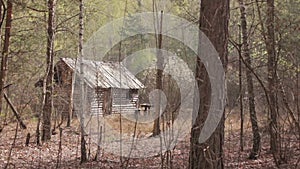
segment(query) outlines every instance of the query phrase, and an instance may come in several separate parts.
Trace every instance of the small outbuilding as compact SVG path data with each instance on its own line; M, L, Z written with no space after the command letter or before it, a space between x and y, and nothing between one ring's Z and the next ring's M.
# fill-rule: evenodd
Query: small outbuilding
M79 88L78 75L74 76L75 72L79 73L79 64L76 64L76 59L66 58L61 58L56 64L54 69L55 73L54 78L56 84L54 88L54 107L61 107L61 113L73 114L72 112L80 107L80 104L84 106L86 112L92 115L97 114L105 115L114 113L127 112L133 113L139 107L138 98L138 90L144 88L144 86L126 67L119 63L94 61L90 60L83 60L81 67L83 70L82 84L85 91L85 96L81 96L81 92Z

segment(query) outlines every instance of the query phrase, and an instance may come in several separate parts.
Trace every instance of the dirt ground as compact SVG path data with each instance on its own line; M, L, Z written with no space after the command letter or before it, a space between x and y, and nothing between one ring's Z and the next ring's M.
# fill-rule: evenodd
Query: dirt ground
M35 145L35 139L36 120L26 121L27 126L27 130L18 129L16 134L16 123L9 123L0 134L0 167L17 168L105 168L123 168L138 168L161 168L161 155L153 157L133 159L123 158L101 150L101 156L95 161L93 160L97 146L93 143L91 139L87 137L87 145L89 162L80 165L80 139L77 119L72 123L72 127L68 128L63 128L62 139L59 138L58 129L56 130L56 134L52 136L52 140L40 146ZM262 143L260 157L256 160L251 160L247 159L251 149L251 127L248 119L246 117L244 139L244 151L240 151L239 140L240 136L239 129L239 116L235 113L226 114L225 144L224 147L224 156L225 168L241 168L245 169L256 168L276 168L271 153L269 153L269 139L267 131L263 125L266 121L260 121L261 127ZM284 146L285 157L286 161L284 161L280 168L300 168L300 143L296 138L294 133L286 133L282 143ZM172 153L171 163L172 168L188 168L189 143L189 134L185 140L178 143ZM29 146L25 146L25 142L27 133L31 133L31 138ZM60 140L62 147L61 155L58 153ZM139 126L149 129L149 125Z

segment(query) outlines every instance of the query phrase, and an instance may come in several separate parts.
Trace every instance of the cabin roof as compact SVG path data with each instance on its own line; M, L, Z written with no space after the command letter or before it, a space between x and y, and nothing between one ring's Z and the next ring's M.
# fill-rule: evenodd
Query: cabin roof
M144 86L126 67L121 64L113 62L104 62L88 60L83 60L83 69L84 79L87 84L91 87L96 88L94 87L107 88L112 88L133 89L137 89L144 88ZM65 63L70 68L74 71L76 67L76 72L79 73L79 65L75 66L76 60L77 59L67 58L61 58L61 61Z

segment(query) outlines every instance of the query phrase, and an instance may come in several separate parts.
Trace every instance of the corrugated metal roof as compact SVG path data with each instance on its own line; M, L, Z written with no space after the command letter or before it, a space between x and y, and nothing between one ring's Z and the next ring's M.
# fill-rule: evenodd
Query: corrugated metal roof
M125 67L121 64L113 62L104 62L87 60L83 60L83 68L84 78L87 83L92 87L96 87L98 86L102 88L112 88L133 89L137 89L144 88L144 85ZM67 58L61 58L61 60L67 64L71 69L75 70L75 59ZM79 72L79 66L77 62L76 70L77 68L77 72Z

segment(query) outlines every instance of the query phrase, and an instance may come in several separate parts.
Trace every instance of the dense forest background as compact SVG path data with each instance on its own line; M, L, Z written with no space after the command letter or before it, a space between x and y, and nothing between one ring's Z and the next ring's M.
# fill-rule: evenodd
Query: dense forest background
M205 0L129 0L99 0L95 1L69 0L50 0L46 1L30 0L0 0L0 47L1 51L0 100L0 166L6 168L147 168L300 168L300 93L299 89L300 55L299 50L300 40L300 0L234 0L221 2ZM45 91L55 86L53 67L60 58L84 58L80 46L85 42L102 26L118 18L141 12L158 12L160 11L179 16L199 26L212 40L218 51L226 72L227 100L224 117L212 138L203 144L194 143L197 133L194 129L198 126L193 126L190 135L172 150L160 155L143 159L123 158L106 152L93 143L88 135L84 134L77 118L67 119L53 103L51 99L56 93ZM117 61L141 49L159 47L159 36L149 34L147 35L130 37L113 47L104 58L107 61ZM196 75L203 70L197 67L196 54L183 44L168 37L163 37L163 44L160 48L174 53L188 63ZM149 87L141 95L142 99L146 96L150 89L157 88L157 74L153 69L136 76ZM162 80L160 88L174 95L168 97L177 105L178 89L167 76L161 75ZM152 60L155 56L145 53L147 60L143 59L135 61L136 67ZM213 24L208 26L202 23L210 18ZM175 108L169 105L169 111L176 112ZM53 114L47 122L47 112ZM41 79L44 87L36 85ZM224 38L224 45L221 40L216 38ZM158 131L149 129L153 134ZM228 29L220 33L221 28ZM201 126L201 120L195 124ZM222 19L214 19L214 15ZM48 121L51 127L45 125Z

